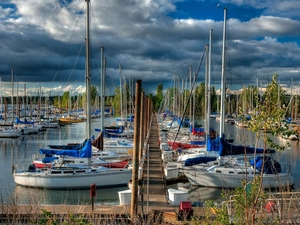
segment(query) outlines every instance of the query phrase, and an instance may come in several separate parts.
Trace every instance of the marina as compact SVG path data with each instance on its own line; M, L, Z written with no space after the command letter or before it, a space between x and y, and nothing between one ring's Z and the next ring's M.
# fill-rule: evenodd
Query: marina
M2 201L9 203L12 199L19 200L18 205L14 207L15 212L26 221L29 212L28 205L36 205L35 212L39 211L48 210L58 217L67 217L70 213L74 215L83 215L85 219L91 216L107 220L111 217L128 223L126 216L130 214L130 198L120 198L120 193L128 193L128 187L104 188L98 189L96 193L94 205L91 204L90 190L48 190L22 187L13 183L12 175L7 175L12 171L7 170L8 166L6 167L6 176L1 172L1 180L6 180L6 183L2 182L1 192ZM150 214L160 212L164 222L174 224L177 219L179 202L177 194L188 193L187 200L193 202L203 202L209 199L216 199L221 204L221 195L222 189L200 187L194 186L190 187L186 184L176 184L168 187L164 178L162 155L158 140L159 138L159 131L157 123L156 115L154 115L149 132L148 143L149 163L144 163L143 167L142 194L139 194L138 205L138 212L149 216ZM4 147L1 153L6 159L1 163L1 167L6 160L13 164L18 160L25 160L24 166L31 161L30 153L34 153L40 146L47 145L50 140L57 140L58 136L64 136L61 132L68 133L69 137L66 142L79 138L83 131L76 133L68 129L73 129L78 131L79 126L84 129L83 123L77 123L53 130L49 129L42 134L33 134L19 139L3 140ZM1 220L5 221L13 216L5 206L2 209ZM296 150L292 148L287 150L286 154L297 153L298 146L295 144ZM197 211L194 213L198 216L204 215L204 211L196 207ZM294 158L291 165L297 165L299 160ZM93 121L93 126L97 128L97 121ZM292 171L295 171L296 167L292 167ZM22 145L25 141L26 145ZM44 139L47 135L47 140ZM179 188L182 192L178 191Z
M18 164L19 169L28 167L32 162L32 155L36 154L38 149L53 143L59 144L63 144L71 142L76 142L76 140L83 140L85 125L84 123L78 123L47 130L37 134L25 135L15 139L4 138L0 139L1 149L0 165L1 173L1 195L4 201L9 199L12 196L23 196L18 198L19 203L26 203L33 197L44 204L83 204L90 202L89 190L50 190L27 188L15 185L12 174L12 166ZM194 201L204 201L207 199L219 199L221 195L222 190L218 189L193 186L189 188L188 184L179 184L171 184L168 188L187 190L191 193L189 200ZM289 162L291 166L292 174L295 180L295 190L299 189L300 184L299 166L300 157L299 154L299 142L295 141L290 141L291 148L280 153L282 158L286 158ZM100 190L95 199L95 204L118 205L119 203L118 192L128 189L127 187L116 187L112 188L104 188ZM242 143L242 133L250 141L254 142L254 136L245 128L241 128L231 125L225 125L225 131L229 134L231 138L234 138L236 143ZM99 119L94 119L92 123L94 134L96 137L98 133L94 131L99 125ZM113 123L116 119L107 117L105 121L107 125ZM284 144L287 140L277 139ZM214 126L219 125L216 121Z
M0 98L0 198L1 202L0 223L11 224L139 224L209 224L213 222L231 224L299 223L298 209L300 204L300 155L299 84L295 87L294 73L285 62L294 62L290 54L280 58L275 51L287 45L287 53L294 53L298 46L288 37L294 37L292 28L298 18L291 16L287 20L278 4L266 5L241 3L218 4L205 0L199 5L191 1L160 2L148 1L144 2L134 1L121 5L109 1L101 5L98 1L82 0L45 4L20 3L16 1L0 4L5 13L3 17L3 27L8 26L10 33L2 37L1 47L8 52L2 67ZM248 30L241 35L235 36L246 23ZM276 24L276 29L268 29L273 21L285 21ZM220 20L221 8L224 17L223 32ZM196 32L205 28L210 39L204 38L205 32ZM196 9L205 9L205 13L194 13ZM202 44L204 48L201 56L199 49ZM174 51L172 46L182 46ZM158 82L156 93L154 84ZM221 61L218 57L222 51Z

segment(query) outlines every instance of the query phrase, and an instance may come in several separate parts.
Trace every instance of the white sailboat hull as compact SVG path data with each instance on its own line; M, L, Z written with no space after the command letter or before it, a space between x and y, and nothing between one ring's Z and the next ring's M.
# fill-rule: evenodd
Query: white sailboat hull
M58 128L59 126L59 124L57 123L41 123L41 125L45 128Z
M42 188L49 189L89 189L91 184L95 184L97 188L100 187L104 187L121 186L126 185L131 178L132 174L131 170L125 169L103 169L104 170L98 169L85 171L84 169L64 170L51 170L32 172L24 171L14 173L14 179L16 184L28 187Z
M15 129L3 129L5 130L0 130L0 138L16 138L20 136L21 136L21 132L19 130Z
M121 147L105 146L103 147L104 151L109 151L113 152L117 154L128 154L128 151L133 150L133 146L123 147L119 146Z
M236 188L242 186L242 181L246 179L246 174L231 174L217 173L209 172L205 170L195 170L191 169L184 172L191 185L203 186L208 187L231 188ZM289 185L290 186L294 184L293 176L289 173L280 173L276 175L272 174L263 174L263 188L278 188ZM247 174L247 180L248 182L252 181L254 178L254 174ZM255 176L260 176L257 173Z
M20 124L22 125L15 125L16 128L20 129L22 134L26 135L31 134L35 134L39 133L39 128L38 126L24 125Z

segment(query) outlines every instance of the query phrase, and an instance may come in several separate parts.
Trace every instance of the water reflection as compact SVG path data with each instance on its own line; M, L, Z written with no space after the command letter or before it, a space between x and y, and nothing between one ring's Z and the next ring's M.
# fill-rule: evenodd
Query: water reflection
M78 204L82 205L83 204L91 204L90 189L80 190L48 190L42 189L28 188L17 185L14 190L13 195L17 200L18 198L18 203L23 204L35 203L42 204ZM118 192L123 191L129 189L126 187L114 187L112 188L105 188L97 189L96 195L94 200L96 204L102 204L104 203L110 205L118 205L119 201Z
M196 201L203 202L207 200L217 200L222 201L221 195L223 190L222 188L203 187L192 186L188 183L186 184L177 184L177 186L178 190L185 191L189 192L189 200L192 201Z

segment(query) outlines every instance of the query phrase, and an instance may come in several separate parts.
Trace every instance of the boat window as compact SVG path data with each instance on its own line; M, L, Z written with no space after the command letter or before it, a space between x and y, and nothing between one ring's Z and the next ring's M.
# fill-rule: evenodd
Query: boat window
M229 171L229 174L234 174L234 171Z
M242 171L243 172L238 172L238 174L250 174L248 172Z
M223 173L219 170L216 170L216 173Z
M64 174L68 174L72 173L73 175L74 171L68 170L63 172Z
M76 170L76 174L77 173L85 172L85 170Z
M51 174L61 174L61 171L51 171Z

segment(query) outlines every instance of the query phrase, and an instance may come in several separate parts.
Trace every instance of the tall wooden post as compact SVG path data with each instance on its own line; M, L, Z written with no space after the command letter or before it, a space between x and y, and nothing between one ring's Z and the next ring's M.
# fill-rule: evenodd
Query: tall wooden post
M144 140L146 139L148 127L148 117L149 119L148 110L148 97L146 96L144 96L144 111L145 117L143 123L144 124L143 128L143 132Z
M150 98L148 98L148 113L149 117L148 120L149 118L148 125L150 121L152 116L152 107Z
M142 92L141 95L141 108L140 115L141 115L140 119L141 121L140 126L139 130L140 128L140 141L139 145L140 143L139 150L140 150L139 153L139 159L143 158L142 157L143 152L144 138L144 128L143 130L145 117L144 105L147 103L143 100L145 99L144 94L144 92Z
M146 134L146 136L148 131L149 125L149 118L150 118L148 106L148 99L150 98L146 97L145 102L145 108L146 106L145 111L146 116L145 123L146 128L145 126Z
M14 69L11 69L11 73L12 91L11 99L12 117L12 123L15 121L13 121L14 119L14 115L15 117L14 110Z
M131 202L131 218L133 219L137 214L138 191L138 181L139 161L139 149L140 145L139 144L140 130L140 126L141 118L140 120L141 115L140 110L141 112L141 99L142 81L137 79L136 84L135 104L134 127L134 140L133 157L132 161L133 161L132 177Z

